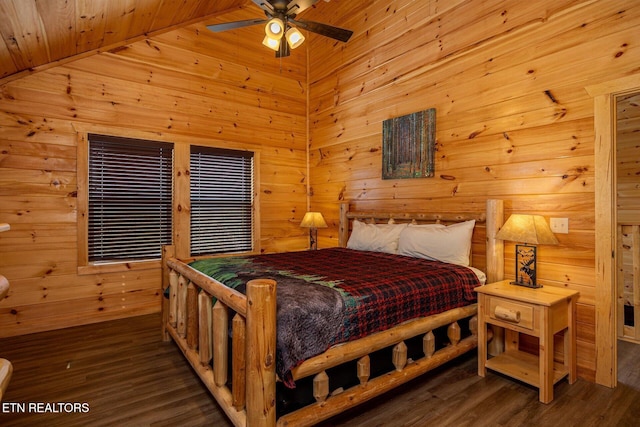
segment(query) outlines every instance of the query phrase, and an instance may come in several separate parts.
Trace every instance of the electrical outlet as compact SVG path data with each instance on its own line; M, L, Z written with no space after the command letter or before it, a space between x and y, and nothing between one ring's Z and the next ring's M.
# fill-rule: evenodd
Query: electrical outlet
M550 227L552 232L562 234L568 234L569 230L568 229L568 218L550 218Z

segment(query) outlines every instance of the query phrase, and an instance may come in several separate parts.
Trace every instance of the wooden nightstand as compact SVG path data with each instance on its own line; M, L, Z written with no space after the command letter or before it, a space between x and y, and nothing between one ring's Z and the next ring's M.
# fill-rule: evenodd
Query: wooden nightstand
M550 286L534 289L513 285L505 280L476 288L478 295L478 374L484 378L487 368L512 377L539 388L539 400L545 404L553 400L553 385L567 375L570 385L576 381L575 305L579 292ZM505 351L497 356L487 359L487 324L499 326L505 328ZM518 333L539 337L539 356L518 350ZM560 332L564 333L564 364L554 362L554 335Z

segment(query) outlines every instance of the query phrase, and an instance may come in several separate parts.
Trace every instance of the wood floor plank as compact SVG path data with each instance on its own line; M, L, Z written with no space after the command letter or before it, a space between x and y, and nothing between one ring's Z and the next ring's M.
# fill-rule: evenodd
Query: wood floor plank
M166 427L183 426L210 426L231 427L230 423L186 362L175 344L162 342L160 338L160 315L149 315L18 337L0 339L0 355L12 361L14 373L0 410L0 426L112 426L116 425ZM377 426L532 426L551 425L574 426L635 426L640 418L640 346L628 343L620 343L620 385L613 390L581 380L570 386L564 379L554 388L555 400L546 405L539 402L537 389L490 371L485 378L477 377L477 356L472 352L388 394L323 423L321 427L338 426L372 427ZM10 405L38 403L88 404L87 413L21 413Z

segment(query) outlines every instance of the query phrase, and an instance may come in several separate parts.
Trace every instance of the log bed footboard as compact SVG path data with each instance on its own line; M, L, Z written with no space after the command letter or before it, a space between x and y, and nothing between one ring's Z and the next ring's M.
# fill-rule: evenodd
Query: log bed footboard
M178 345L193 368L218 402L235 426L264 426L275 425L275 411L276 283L272 280L255 280L248 283L246 296L195 270L173 257L173 246L164 246L163 251L164 258L163 267L167 269L163 277L168 277L169 299L163 306L163 322L164 340L172 338ZM229 351L228 328L230 310L237 312L232 320L231 364L228 359ZM227 376L231 367L231 383Z
M384 393L429 371L477 347L477 303L428 317L415 319L355 341L338 344L322 354L307 360L292 370L294 380L313 377L313 392L316 402L282 416L276 421L276 282L267 278L247 282L246 296L195 270L176 258L173 246L164 246L163 251L163 290L168 288L169 298L163 301L163 339L175 341L193 368L235 426L306 426L316 424ZM330 392L327 369L355 360L359 384L346 389ZM370 379L370 353L393 346L392 360L395 370ZM406 339L422 336L422 357L412 360L407 357ZM433 330L446 326L450 344L436 351ZM463 339L458 321L468 318L471 335ZM495 243L492 238L487 237L487 247ZM231 343L227 334L231 323L232 332ZM492 255L487 253L488 266ZM498 211L502 222L501 207ZM236 312L231 320L230 312Z

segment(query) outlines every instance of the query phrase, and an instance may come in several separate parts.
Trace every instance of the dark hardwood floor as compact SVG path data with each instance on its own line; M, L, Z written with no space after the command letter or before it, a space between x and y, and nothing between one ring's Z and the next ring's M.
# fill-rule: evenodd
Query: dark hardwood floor
M229 422L188 365L175 344L160 341L160 315L149 315L134 318L19 337L0 339L0 354L14 363L14 374L0 409L0 426L231 426ZM539 403L537 389L490 372L485 379L477 376L477 357L473 352L426 376L323 424L323 426L565 426L640 426L640 346L620 342L620 383L615 390L579 380L571 386L564 380L555 386L555 400L547 405Z

